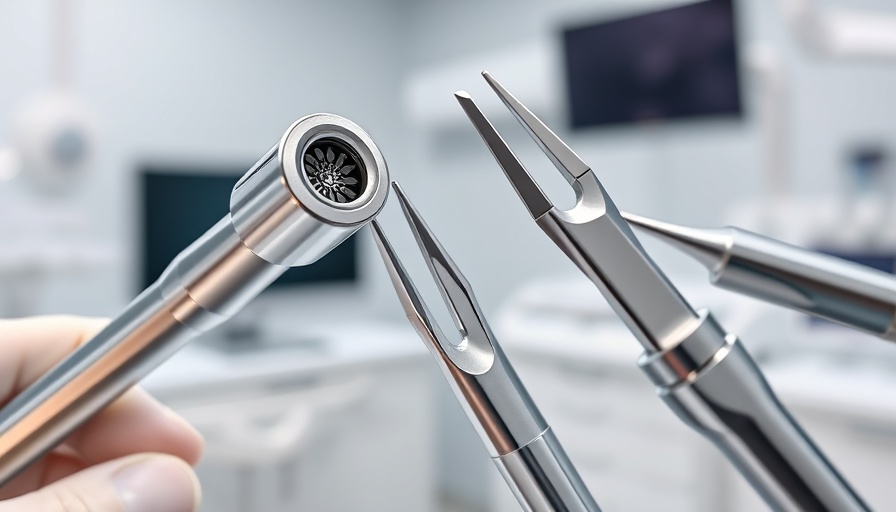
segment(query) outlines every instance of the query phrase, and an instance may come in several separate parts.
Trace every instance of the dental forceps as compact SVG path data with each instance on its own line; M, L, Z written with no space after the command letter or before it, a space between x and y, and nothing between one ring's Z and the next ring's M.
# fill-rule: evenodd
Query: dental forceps
M706 310L694 311L648 255L589 166L530 111L486 72L482 73L488 83L575 190L577 201L575 208L564 211L555 208L466 91L455 96L540 228L593 282L646 350L637 363L656 386L658 395L688 425L715 444L739 470L772 509L782 511L825 511L838 512L868 510L862 501L816 447L777 398L738 337L727 333Z
M462 338L457 345L452 344L442 333L376 220L372 222L374 237L406 315L437 362L452 389L500 472L525 511L596 511L600 510L504 354L479 307L468 282L397 184L393 182L393 186L409 225Z
M705 266L710 272L710 279L713 285L778 305L830 320L890 341L896 341L896 278L891 274L845 260L798 247L739 228L701 229L676 225L625 212L621 215L632 225L680 250Z

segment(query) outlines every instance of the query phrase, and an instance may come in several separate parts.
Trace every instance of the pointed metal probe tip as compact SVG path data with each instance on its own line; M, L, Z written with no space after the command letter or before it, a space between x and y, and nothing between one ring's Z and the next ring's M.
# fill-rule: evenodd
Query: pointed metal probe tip
M378 222L375 219L370 223L372 228L374 240L398 294L401 302L409 314L413 313L418 315L422 312L422 308L418 307L422 302L409 276L401 263L392 246Z
M393 248L378 222L374 219L371 223L373 237L377 247L406 315L413 325L420 331L421 335L427 334L434 342L438 337L434 319L428 310L413 282L397 256Z
M482 75L487 82L509 110L541 148L559 171L563 174L567 181L571 182L577 179L590 170L589 166L564 142L520 101L514 96L487 71L483 71Z
M454 94L457 100L491 152L513 187L533 218L538 219L553 208L552 204L522 164L475 103L466 91L459 91Z
M721 230L698 229L669 223L627 212L621 212L622 217L631 225L652 235L687 254L697 260L711 271L715 270L724 260L732 241L731 235Z
M462 332L467 332L469 327L479 324L483 324L471 287L464 276L445 250L406 195L399 184L393 181L392 185L407 220L413 232L419 247L425 258L428 267L452 315L453 320L457 328Z

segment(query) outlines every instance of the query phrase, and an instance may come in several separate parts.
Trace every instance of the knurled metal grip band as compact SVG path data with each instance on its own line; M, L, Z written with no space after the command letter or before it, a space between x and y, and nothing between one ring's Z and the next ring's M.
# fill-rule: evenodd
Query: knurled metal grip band
M728 333L721 327L708 310L703 309L698 312L700 318L695 324L695 328L678 344L670 348L652 354L644 353L638 358L638 364L658 388L671 388L680 384L692 382L714 366L726 356L737 341L737 336Z

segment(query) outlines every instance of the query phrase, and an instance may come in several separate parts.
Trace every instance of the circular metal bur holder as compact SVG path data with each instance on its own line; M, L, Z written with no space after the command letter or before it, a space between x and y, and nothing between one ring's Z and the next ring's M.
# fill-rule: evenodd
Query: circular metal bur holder
M341 204L353 202L366 188L366 174L363 162L354 150L342 141L332 137L324 137L311 143L304 152L301 165L309 182L317 193L328 200Z

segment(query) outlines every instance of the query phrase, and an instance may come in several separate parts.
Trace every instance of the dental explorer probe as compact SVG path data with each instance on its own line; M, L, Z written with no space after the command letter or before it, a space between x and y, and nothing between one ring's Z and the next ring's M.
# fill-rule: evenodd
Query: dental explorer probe
M538 225L594 283L645 349L638 363L655 385L658 393L679 418L715 444L739 470L772 509L780 511L821 511L842 512L868 510L861 500L825 458L779 401L739 339L723 330L706 309L696 313L646 253L589 166L486 71L484 78L576 191L577 205L566 212L555 208L468 94L460 91L456 97Z
M709 270L712 284L762 300L836 322L874 335L889 341L896 341L896 279L893 275L865 266L791 245L740 228L702 229L681 226L623 212L622 216L632 225L654 236L694 258Z
M53 448L81 424L128 389L194 337L226 321L290 267L308 265L329 252L379 213L388 195L388 171L382 155L368 134L350 120L331 114L313 114L296 121L276 144L241 178L232 191L229 213L175 258L155 283L149 286L104 329L39 379L0 410L0 484L5 484L29 464Z
M524 510L537 512L560 511L600 511L598 507L504 354L479 307L468 282L407 198L397 183L393 183L397 197L431 273L451 313L455 324L462 337L461 342L454 346L442 333L377 222L372 222L374 237L406 315L439 365L454 393L487 449L489 454Z

